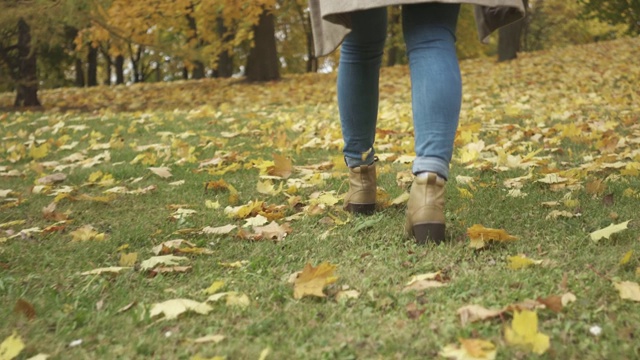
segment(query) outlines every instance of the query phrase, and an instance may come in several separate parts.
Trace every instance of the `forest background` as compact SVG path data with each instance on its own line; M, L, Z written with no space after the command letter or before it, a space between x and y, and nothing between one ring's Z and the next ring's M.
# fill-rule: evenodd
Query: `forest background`
M307 0L181 0L168 2L157 0L82 0L60 1L26 0L1 0L0 9L0 92L16 91L14 106L39 106L38 88L79 87L197 79L208 77L243 77L251 81L268 81L280 79L281 74L335 71L340 52L320 59L315 56ZM513 59L518 51L531 51L611 39L640 32L640 6L637 1L617 0L612 1L596 0L565 1L561 0L526 0L528 11L526 19L502 30L487 47L477 40L472 5L463 6L458 29L458 51L461 59L496 55L500 61ZM384 65L406 64L399 7L392 7L389 12L389 23Z

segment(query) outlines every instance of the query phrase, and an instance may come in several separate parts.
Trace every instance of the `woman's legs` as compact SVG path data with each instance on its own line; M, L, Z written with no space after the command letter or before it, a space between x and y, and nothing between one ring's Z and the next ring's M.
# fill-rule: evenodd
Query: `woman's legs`
M342 44L338 71L337 88L339 110L344 141L345 145L343 151L348 167L373 164L374 159L373 145L375 138L376 123L378 114L379 78L380 69L386 35L387 15L386 8L376 8L352 13L352 31L345 38ZM366 152L372 150L363 158Z
M403 30L409 61L412 89L412 104L414 124L416 158L413 165L413 173L433 172L447 180L453 149L453 143L458 124L462 93L461 76L455 46L455 33L460 4L425 3L403 6Z

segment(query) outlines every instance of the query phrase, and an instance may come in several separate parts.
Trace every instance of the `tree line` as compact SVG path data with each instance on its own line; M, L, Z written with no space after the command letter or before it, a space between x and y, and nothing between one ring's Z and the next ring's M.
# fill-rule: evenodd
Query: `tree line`
M15 107L40 106L37 89L70 86L118 85L128 83L241 76L250 81L270 81L279 79L282 73L327 71L336 67L339 53L320 59L315 56L309 11L306 0L173 0L0 0L0 91L15 91ZM581 0L574 2L562 0L528 0L528 17L502 30L490 45L481 45L476 38L472 6L463 5L459 22L457 47L460 57L497 56L500 61L514 58L518 52L613 38L625 34L637 35L640 31L640 0ZM399 7L391 7L389 13L388 39L384 65L406 64L401 31L401 13Z

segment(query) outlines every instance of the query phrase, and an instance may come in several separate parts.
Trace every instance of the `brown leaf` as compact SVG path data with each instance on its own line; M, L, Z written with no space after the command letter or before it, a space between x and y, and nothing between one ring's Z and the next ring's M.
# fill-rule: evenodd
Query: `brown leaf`
M40 185L49 185L57 183L59 183L65 180L67 176L63 173L55 173L43 177L38 179L36 183Z
M34 306L29 302L21 298L17 300L17 301L14 308L14 312L25 315L29 320L33 320L36 316L36 312Z
M273 154L274 158L274 166L268 169L268 174L273 176L277 176L286 179L291 175L293 166L292 165L291 159L281 155Z
M423 309L418 308L418 307L416 303L413 302L406 305L407 316L411 319L418 319L426 310L426 308L421 308Z
M549 309L557 313L561 312L563 308L562 297L557 295L552 295L545 298L538 297L537 300L540 303L544 305Z
M469 323L496 317L500 316L504 311L503 309L488 309L481 306L472 304L464 306L458 309L457 312L460 317L461 322L463 326Z

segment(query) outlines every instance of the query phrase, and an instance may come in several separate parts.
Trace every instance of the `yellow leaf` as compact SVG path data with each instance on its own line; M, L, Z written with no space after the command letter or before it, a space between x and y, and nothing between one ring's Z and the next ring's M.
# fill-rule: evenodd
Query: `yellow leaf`
M270 354L271 350L272 349L268 347L264 349L261 352L258 360L266 360L267 356Z
M219 202L217 201L213 202L215 201L209 200L205 200L205 207L209 209L219 209L221 206Z
M91 225L85 225L69 233L72 237L72 241L81 241L96 240L100 241L105 239L105 233L98 233Z
M466 199L471 199L474 197L472 193L467 189L458 187L458 190L461 198Z
M213 309L205 303L201 303L190 299L174 299L159 303L154 303L149 313L150 317L154 317L163 314L165 319L169 320L177 318L181 314L188 311L192 311L201 314L206 314Z
M49 147L48 143L43 143L42 145L38 146L32 146L29 152L29 155L34 159L39 159L43 158L47 156L49 151Z
M294 299L300 299L305 296L314 296L323 297L327 296L322 292L325 286L334 282L338 279L332 275L337 266L324 262L315 267L308 263L305 266L302 271L295 280L294 285Z
M624 254L624 256L620 259L619 264L620 265L625 265L630 262L631 259L633 254L633 250L630 250Z
M269 175L278 176L285 179L291 175L293 167L292 163L290 159L284 156L276 154L273 154L274 158L274 163L273 167L268 170Z
M596 242L603 238L609 239L612 234L619 232L628 228L628 224L630 220L625 222L617 224L612 224L605 228L590 233L590 236L593 241Z
M640 302L640 286L638 283L629 281L623 281L621 282L614 282L614 286L619 292L620 298Z
M165 255L161 256L154 256L146 260L141 262L140 267L143 271L152 269L159 265L179 265L180 262L184 261L188 261L189 258L172 255Z
M214 343L218 343L227 338L223 335L217 334L213 334L215 335L209 335L200 337L193 340L192 341L192 342L197 344L202 343L209 343L213 342Z
M440 351L439 355L450 359L459 360L491 360L495 359L497 351L495 345L489 341L481 339L459 339L461 345L454 344L450 344L446 346Z
M205 293L210 295L215 293L225 285L224 281L214 281L207 289L203 290Z
M471 227L467 229L467 233L471 241L469 246L472 248L479 249L485 246L487 241L512 241L518 238L509 234L505 230L501 229L486 228L480 224L476 224Z
M18 334L14 331L11 336L7 337L0 345L0 360L10 360L16 358L23 349L24 349L25 345Z
M536 312L527 310L515 311L513 319L510 327L505 328L505 340L510 344L522 347L522 348L540 355L547 351L550 346L550 340L548 336L538 332L538 318Z
M517 255L508 257L508 268L514 270L516 270L528 267L532 265L537 265L542 263L542 260L532 260L521 254Z
M137 256L138 256L137 252L133 252L131 253L121 253L119 261L119 265L125 267L130 267L134 266L137 260Z
M216 235L227 234L231 232L233 230L237 228L237 227L238 226L229 224L227 225L216 227L210 227L208 226L202 229L202 233L205 234L211 234Z

